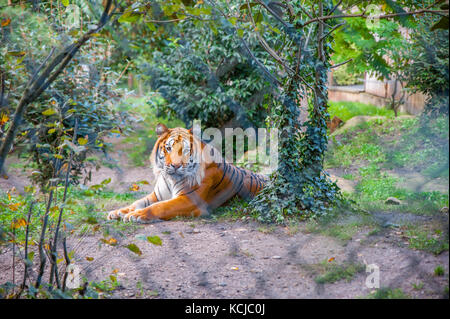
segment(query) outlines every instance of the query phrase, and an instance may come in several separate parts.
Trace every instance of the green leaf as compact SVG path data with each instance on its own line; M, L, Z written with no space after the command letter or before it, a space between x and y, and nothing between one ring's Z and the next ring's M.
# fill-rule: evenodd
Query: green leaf
M128 11L123 14L123 15L119 17L118 22L121 23L126 22L133 23L137 21L141 16L141 14L139 13L134 12L130 11Z
M66 8L69 4L69 0L61 0L61 2Z
M125 247L127 248L134 253L140 256L142 255L142 252L137 245L134 244L130 244Z
M149 236L147 237L147 241L155 245L160 245L160 246L162 245L162 241L160 237L155 235L156 236Z
M48 134L51 134L55 132L56 130L57 129L53 128L48 130Z
M48 116L52 115L58 112L55 109L51 108L48 109L42 112L43 115Z
M7 54L12 56L19 57L23 56L27 53L23 51L10 51L8 52L7 53Z
M235 24L236 26L237 18L236 17L232 17L227 20L234 26Z

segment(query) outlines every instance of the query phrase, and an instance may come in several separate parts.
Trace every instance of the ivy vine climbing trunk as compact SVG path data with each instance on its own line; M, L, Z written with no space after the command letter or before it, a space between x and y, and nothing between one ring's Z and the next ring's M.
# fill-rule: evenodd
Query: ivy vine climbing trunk
M267 187L255 198L250 207L255 210L261 220L281 222L289 215L300 215L307 216L324 214L339 197L339 190L335 183L331 182L323 170L323 161L328 142L326 125L328 117L327 108L328 99L327 90L327 75L330 68L330 44L333 38L332 33L338 26L333 27L333 22L324 23L319 20L307 29L301 19L332 14L334 10L331 0L325 0L312 4L307 8L302 8L290 20L301 21L291 26L285 27L284 30L296 44L290 54L296 57L294 71L284 84L282 90L283 94L272 115L272 125L282 129L279 140L279 167L271 176ZM300 109L298 102L302 99L308 99L309 113L308 120L302 125L306 128L302 131L299 116Z

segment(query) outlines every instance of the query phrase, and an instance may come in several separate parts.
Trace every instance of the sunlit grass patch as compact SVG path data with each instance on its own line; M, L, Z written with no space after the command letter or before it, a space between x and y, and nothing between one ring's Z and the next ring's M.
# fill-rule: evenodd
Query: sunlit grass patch
M338 102L330 101L328 102L329 106L328 111L332 119L334 115L338 117L345 122L346 121L355 116L363 115L376 116L381 116L394 117L394 111L384 108L377 107L374 105L357 102L352 102L342 101Z

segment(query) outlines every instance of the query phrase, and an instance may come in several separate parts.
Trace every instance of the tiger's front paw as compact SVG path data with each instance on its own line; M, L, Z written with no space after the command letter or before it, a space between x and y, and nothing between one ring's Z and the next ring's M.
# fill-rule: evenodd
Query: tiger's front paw
M134 207L126 207L128 208L124 208L116 210L110 211L107 215L107 219L110 220L120 219L124 217L127 214L133 211L134 211Z
M145 209L138 209L123 216L122 219L125 222L147 223L151 223L157 221L158 219L156 216L152 215L151 209L147 208L143 208Z

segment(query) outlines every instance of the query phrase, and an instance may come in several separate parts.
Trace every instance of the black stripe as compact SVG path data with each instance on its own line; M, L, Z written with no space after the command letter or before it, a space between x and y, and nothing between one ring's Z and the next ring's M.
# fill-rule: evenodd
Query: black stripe
M163 180L165 183L167 189L170 193L170 189L165 178L163 178Z
M200 188L201 187L198 187L192 190L187 193L181 195L188 195L194 192Z
M232 169L233 167L233 172L231 176L230 175L229 180L232 184L233 182L233 178L235 174L236 170L237 169L233 166L231 165L230 165Z
M224 162L224 166L223 175L219 183L212 188L215 189L222 183L222 182L228 170L228 164Z
M243 175L242 176L240 183L240 187L238 191L235 193L239 194L239 193L242 188L244 184L244 181L243 183L245 176L242 172L243 171L239 172Z

